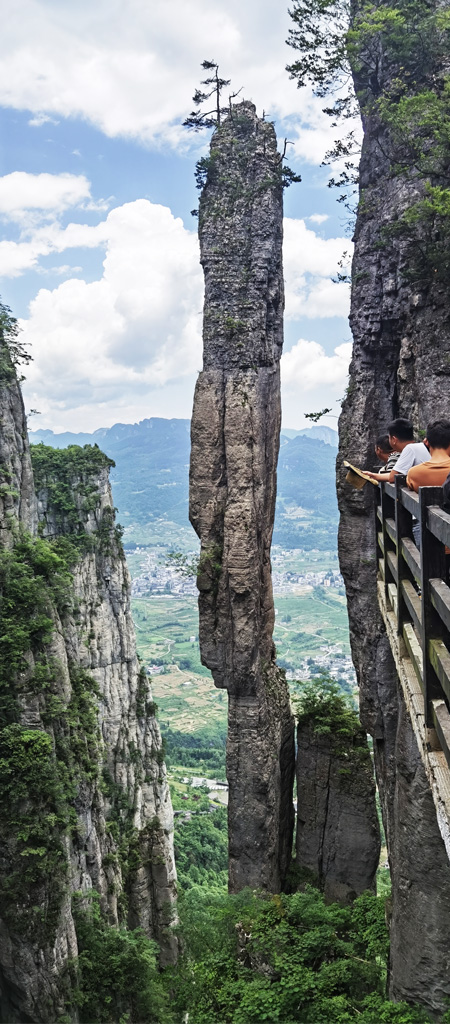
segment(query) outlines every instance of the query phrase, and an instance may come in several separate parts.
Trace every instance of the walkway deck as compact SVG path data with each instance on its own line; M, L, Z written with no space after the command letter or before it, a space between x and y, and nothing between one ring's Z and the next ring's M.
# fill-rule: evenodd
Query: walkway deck
M378 575L378 601L397 669L398 677L433 797L440 831L450 860L450 588L448 584L450 565L450 516L442 510L442 488L422 488L417 496L406 488L404 478L397 477L395 484L380 484L377 508Z

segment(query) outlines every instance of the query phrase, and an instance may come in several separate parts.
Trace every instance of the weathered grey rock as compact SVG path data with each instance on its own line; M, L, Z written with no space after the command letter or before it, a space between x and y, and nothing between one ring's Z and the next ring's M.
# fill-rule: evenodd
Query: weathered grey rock
M289 863L293 824L292 787L294 768L293 727L285 678L276 665L272 637L274 618L270 557L276 488L276 465L279 445L280 413L279 362L283 341L282 212L281 166L273 127L258 118L252 103L235 104L230 115L212 138L208 172L199 207L199 234L205 281L204 327L204 367L196 387L191 433L190 519L201 541L199 576L200 647L203 662L211 669L216 686L226 688L229 694L229 723L227 757L229 788L229 882L232 892L246 885L279 891Z
M54 625L51 639L39 652L40 663L50 667L49 678L39 691L34 681L35 659L30 650L18 682L20 726L48 734L60 766L72 741L72 753L89 767L81 771L77 790L68 799L76 819L61 831L61 859L57 876L21 889L16 908L6 904L0 908L0 1019L9 1022L53 1022L69 1012L72 1020L78 1019L76 1005L71 1006L68 962L79 953L72 904L73 892L88 894L94 889L100 894L101 905L110 924L127 923L131 927L139 926L160 944L161 964L174 963L177 945L170 927L176 892L176 876L173 851L173 815L150 687L138 663L130 605L130 580L114 517L106 456L101 464L65 477L62 503L59 475L51 470L40 480L38 500L34 489L21 394L16 382L0 388L1 464L13 474L14 494L4 496L1 547L13 548L22 526L36 533L39 507L40 533L46 538L65 536L70 540L80 531L85 539L73 571L72 598L58 609L50 589L46 611ZM3 826L0 841L0 862L3 879L13 875L21 859L14 832ZM90 720L89 704L76 711L77 686L90 677L97 685L97 695L92 698L94 721ZM133 867L119 853L128 846ZM67 493L72 503L71 512L63 512ZM85 715L87 733L76 732Z
M68 616L61 630L68 661L88 671L96 681L101 695L98 707L104 766L127 800L132 826L139 834L140 866L126 882L129 902L128 921L131 927L141 927L161 944L161 964L172 963L176 955L176 941L167 926L176 895L176 877L173 848L173 815L165 766L161 756L161 734L152 707L152 694L148 681L141 677L131 611L131 583L123 549L116 533L108 470L105 466L90 478L73 479L71 490L87 535L96 538L99 529L105 532L103 542L79 561L74 572L74 592L76 616ZM123 886L120 866L110 863L115 848L105 833L105 817L111 809L111 800L96 789L88 796L87 806L79 808L89 852L87 859L75 852L73 867L77 875L76 889L95 887L104 895L110 921L118 923L117 899ZM43 537L53 537L71 533L69 525L59 524L47 488L38 491L38 507ZM82 511L86 486L96 490L96 509L86 514ZM103 869L102 858L108 854L108 870Z
M8 349L0 334L0 547L10 547L12 543L12 525L18 522L31 532L35 532L37 525L37 508L34 490L24 409L22 396L15 372L12 366Z
M372 764L365 734L360 732L351 740L340 740L333 736L316 732L311 721L299 725L297 733L297 805L296 868L310 873L330 901L348 903L367 889L373 889L380 851L380 835L375 803L375 787Z
M416 1000L434 1012L443 1009L445 996L450 996L449 960L450 938L450 869L437 824L431 796L408 717L404 712L401 694L391 653L377 605L375 541L372 486L357 493L344 483L343 457L360 466L373 467L373 440L394 416L412 417L417 430L439 416L447 418L450 405L450 343L448 287L432 277L421 283L412 277L401 239L386 242L382 227L395 220L424 186L417 174L410 182L392 173L392 140L366 104L370 94L367 82L358 81L363 103L364 133L360 178L364 199L356 224L351 317L354 345L348 392L340 421L340 453L338 459L338 495L340 508L339 555L348 598L352 652L360 686L362 722L374 738L374 752L393 881L393 908L391 932L391 993L394 998ZM397 70L387 61L380 60L378 86L382 89Z

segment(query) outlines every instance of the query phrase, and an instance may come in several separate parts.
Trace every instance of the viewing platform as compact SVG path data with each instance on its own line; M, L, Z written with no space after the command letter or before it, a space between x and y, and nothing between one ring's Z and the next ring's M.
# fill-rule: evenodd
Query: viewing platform
M379 484L376 508L377 555L378 563L378 602L382 614L407 708L433 796L439 828L450 860L450 551L450 515L442 510L442 487L422 487L417 495L408 489L404 477L397 476L394 484Z

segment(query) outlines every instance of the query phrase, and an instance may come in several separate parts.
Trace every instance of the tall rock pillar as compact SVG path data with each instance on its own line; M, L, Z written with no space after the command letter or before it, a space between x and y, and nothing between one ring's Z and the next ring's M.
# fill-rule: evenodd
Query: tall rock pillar
M276 472L280 426L280 393L279 364L283 340L282 209L281 158L277 151L274 127L258 118L253 103L243 102L232 107L228 118L213 135L199 211L199 235L205 282L203 334L205 366L199 376L194 399L190 477L190 519L202 543L198 576L201 650L202 662L211 669L216 687L227 688L229 699L227 774L229 785L229 885L232 892L248 885L279 892L289 863L293 828L294 735L286 680L276 664L273 638L274 613L270 557L276 493Z
M340 451L338 459L338 493L340 509L339 556L347 592L353 658L360 683L362 723L372 735L392 879L391 963L390 996L424 1004L431 1013L441 1012L450 994L448 963L450 944L450 866L437 822L432 796L400 687L392 654L378 607L376 589L376 544L372 486L356 491L346 485L342 458L372 469L374 440L395 416L409 417L417 432L433 419L450 416L450 307L444 260L448 258L448 237L437 215L433 222L420 215L419 202L428 195L429 182L449 185L448 163L434 179L423 155L436 153L436 169L442 152L433 145L437 114L426 120L427 103L437 102L444 89L443 70L446 66L439 49L439 30L432 44L431 27L434 11L440 18L440 5L432 3L417 9L427 32L403 33L410 49L401 56L387 30L377 35L376 63L361 61L354 77L363 117L364 135L360 168L360 203L355 232L351 318L354 345L349 384L340 422ZM406 80L405 97L415 97L423 119L398 132L383 118L379 98L392 103L401 76ZM356 30L366 10L359 2L353 6L352 28ZM407 210L415 212L415 219L403 219ZM409 110L404 100L398 111Z

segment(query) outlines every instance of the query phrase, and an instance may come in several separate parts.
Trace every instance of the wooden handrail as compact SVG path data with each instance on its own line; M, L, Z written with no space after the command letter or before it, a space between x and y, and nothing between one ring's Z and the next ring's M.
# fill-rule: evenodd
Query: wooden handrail
M405 509L417 518L419 517L419 498L417 494L407 489L406 487L402 486L401 489L401 497L400 499L402 504Z
M418 495L407 489L404 478L397 476L394 484L379 483L376 513L379 577L383 583L385 599L396 618L398 635L402 638L420 684L424 697L425 726L437 733L450 767L450 588L447 584L447 565L450 561L450 515L442 510L442 488L432 487L420 488Z

